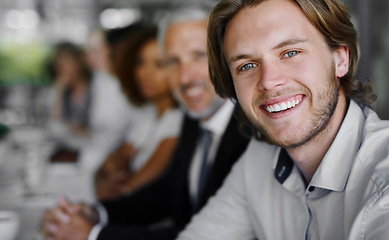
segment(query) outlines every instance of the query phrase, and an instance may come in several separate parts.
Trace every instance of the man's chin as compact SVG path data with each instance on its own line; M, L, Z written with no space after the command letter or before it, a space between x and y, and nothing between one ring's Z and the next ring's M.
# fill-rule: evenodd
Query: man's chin
M211 105L208 107L202 110L195 110L197 111L192 110L185 105L183 104L181 104L181 109L183 109L191 118L199 120L205 119L211 117L221 106L224 103L225 99L224 99L217 97L219 98L215 98Z
M187 109L187 112L188 114L191 118L199 120L207 118L211 115L211 113L207 111L191 111Z

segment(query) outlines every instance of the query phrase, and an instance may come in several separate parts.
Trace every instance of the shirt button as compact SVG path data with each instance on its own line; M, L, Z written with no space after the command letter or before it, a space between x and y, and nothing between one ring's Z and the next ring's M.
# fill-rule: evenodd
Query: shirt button
M315 187L314 186L310 186L308 190L309 192L313 192L315 189Z

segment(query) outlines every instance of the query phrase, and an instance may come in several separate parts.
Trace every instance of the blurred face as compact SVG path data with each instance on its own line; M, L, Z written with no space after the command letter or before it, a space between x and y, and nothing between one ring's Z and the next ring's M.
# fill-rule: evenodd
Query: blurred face
M161 50L158 45L156 39L149 41L144 45L140 51L138 56L137 65L135 69L135 73L138 85L141 92L144 98L150 100L157 100L162 97L170 95L170 91L167 78L167 73L162 54Z
M286 148L294 148L305 144L324 130L335 126L332 116L337 112L343 111L345 104L345 100L340 103L337 99L345 99L338 79L346 74L348 70L348 51L345 47L334 51L329 49L321 34L310 22L296 4L288 0L280 0L278 1L265 1L255 7L243 9L231 20L226 29L225 40L225 47L226 59L229 65L238 99L245 113L253 124L274 143Z
M71 55L63 52L64 53L59 53L59 54L56 60L56 66L55 66L57 74L59 80L67 83L68 84L72 84L72 83L80 78L81 72L80 62Z
M220 106L223 101L215 92L214 88L210 80L208 69L208 60L206 51L207 23L206 19L199 21L188 21L173 23L168 27L165 36L165 44L164 48L167 59L170 85L177 100L188 109L189 113L194 117L199 118L205 118L210 116Z
M86 48L86 58L89 65L92 70L96 71L107 71L109 68L110 51L108 46L104 38L103 33L99 32L96 32L92 34L88 40Z

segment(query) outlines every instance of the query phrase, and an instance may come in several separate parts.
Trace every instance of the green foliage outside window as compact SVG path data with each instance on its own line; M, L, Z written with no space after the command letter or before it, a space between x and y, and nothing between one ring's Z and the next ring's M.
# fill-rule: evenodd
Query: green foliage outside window
M0 46L0 86L7 86L24 83L36 85L47 85L51 82L48 77L46 61L49 50L44 44L38 43L23 44L21 43L2 43Z

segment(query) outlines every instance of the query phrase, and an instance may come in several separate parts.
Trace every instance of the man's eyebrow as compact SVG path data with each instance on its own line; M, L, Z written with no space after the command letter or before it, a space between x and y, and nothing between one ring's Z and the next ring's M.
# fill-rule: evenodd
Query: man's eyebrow
M284 47L287 46L296 44L306 42L308 41L308 39L302 38L292 38L294 39L290 39L283 41L274 47L272 48L275 49L279 49ZM231 64L236 61L243 59L252 58L252 56L248 54L241 54L232 57L227 60L228 64Z
M304 42L306 42L309 40L302 38L295 38L293 39L289 39L284 41L280 43L274 47L272 48L274 49L278 49L282 48L286 46L292 45Z
M231 64L236 61L243 59L251 58L251 56L247 54L243 54L235 56L234 56L228 59L228 63Z

